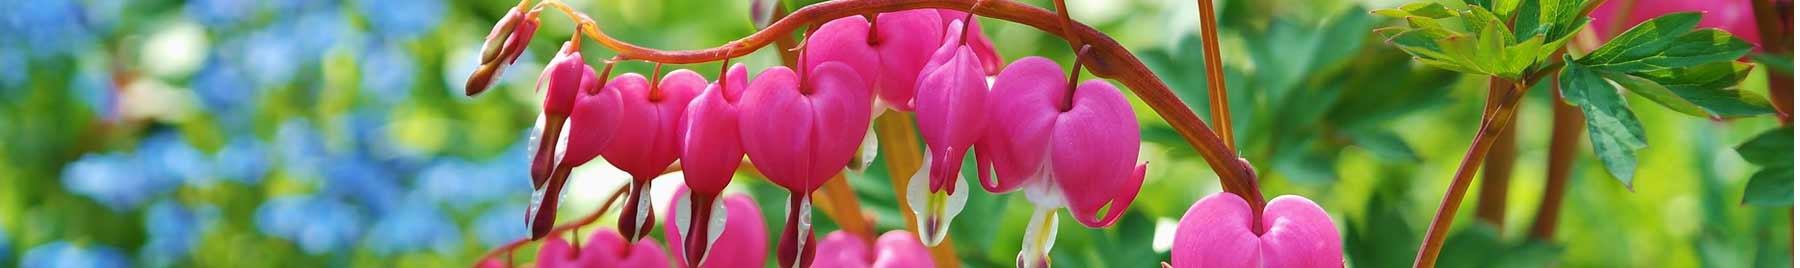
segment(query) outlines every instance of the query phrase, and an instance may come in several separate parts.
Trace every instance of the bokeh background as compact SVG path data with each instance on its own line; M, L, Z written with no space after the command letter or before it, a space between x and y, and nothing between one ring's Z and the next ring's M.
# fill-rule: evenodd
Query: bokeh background
M485 34L513 1L446 0L0 0L0 267L460 267L494 246L525 236L522 215L529 196L524 142L540 98L530 89L538 71L573 27L561 14L547 13L530 49L493 90L474 99L460 94ZM1343 232L1351 267L1406 266L1475 128L1484 94L1485 79L1425 68L1380 41L1369 29L1393 23L1366 10L1400 5L1400 0L1220 0L1222 49L1243 154L1260 170L1266 195L1297 194L1316 200L1330 212ZM1473 223L1473 209L1462 209L1443 265L1458 267L1539 267L1549 261L1569 267L1786 267L1791 264L1792 209L1738 205L1746 179L1754 170L1730 148L1778 124L1771 116L1714 121L1654 108L1636 110L1648 130L1651 147L1642 151L1635 192L1610 177L1582 144L1555 243L1527 242L1525 236L1542 191L1550 120L1548 89L1532 89L1518 119L1519 153L1502 230ZM1133 96L1145 136L1142 159L1152 164L1143 191L1119 225L1099 231L1063 223L1053 257L1062 267L1148 267L1167 259L1175 222L1194 200L1220 190L1210 168L1165 124ZM1151 0L1070 0L1074 18L1103 30L1137 53L1197 111L1206 112L1195 2ZM614 36L654 48L683 49L710 47L754 32L747 1L642 1L570 0ZM1020 195L975 194L952 230L963 263L973 267L1010 267L1031 206ZM1066 64L1073 58L1065 42L1019 24L983 19L1003 58L1045 56ZM870 172L851 176L851 183L880 230L904 229L881 160ZM563 218L583 216L626 177L602 164L578 169ZM731 189L758 198L771 228L781 226L783 191L759 179L743 177ZM741 59L755 70L780 63L771 48ZM1764 72L1753 72L1743 88L1766 93ZM658 201L664 200L680 176L659 179ZM618 72L649 72L650 64L621 63ZM711 77L718 64L685 65ZM612 54L589 45L590 63ZM821 232L836 229L825 216L815 216ZM1655 107L1641 97L1629 97L1633 107Z

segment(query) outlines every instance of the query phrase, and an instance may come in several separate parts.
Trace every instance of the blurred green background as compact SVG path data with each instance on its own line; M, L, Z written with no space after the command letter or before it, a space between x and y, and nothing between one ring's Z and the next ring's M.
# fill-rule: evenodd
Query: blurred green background
M531 90L536 74L574 27L561 14L547 13L530 49L494 89L477 98L462 97L462 82L475 67L483 35L514 2L451 0L49 0L0 2L0 79L0 267L451 267L469 265L481 252L525 235L521 214L529 196L523 141L536 115L539 96ZM1220 0L1223 60L1242 154L1260 170L1265 195L1303 194L1328 210L1343 233L1350 267L1397 267L1407 265L1477 125L1486 79L1423 67L1381 41L1370 29L1396 23L1366 12L1405 3L1398 0ZM1651 140L1642 152L1635 192L1608 176L1582 140L1555 243L1527 242L1526 235L1543 188L1552 101L1541 86L1524 101L1518 122L1518 154L1502 230L1474 223L1473 209L1462 209L1444 256L1445 267L1540 267L1549 262L1568 267L1790 267L1792 209L1738 205L1752 167L1730 148L1780 123L1770 116L1715 121L1658 109L1637 109ZM1060 267L1151 267L1167 259L1175 222L1193 201L1219 190L1215 174L1172 129L1133 96L1145 139L1141 159L1152 163L1142 193L1118 225L1101 231L1063 223L1052 257ZM1139 55L1197 112L1207 111L1195 2L1153 0L1070 0L1074 19L1101 29ZM712 47L754 32L747 1L571 1L615 37L662 50ZM964 264L973 267L1011 266L1031 205L1020 195L976 193L951 231ZM1020 24L982 19L1005 60L1041 55L1068 65L1072 56L1065 42ZM850 181L880 230L905 229L883 166L870 169ZM585 216L626 177L618 171L592 164L578 171L562 218ZM770 228L780 228L784 191L760 179L738 178L731 189L757 197ZM756 72L780 62L771 48L740 59ZM1767 76L1755 71L1742 88L1766 93ZM658 180L660 202L680 179L676 175ZM650 72L649 63L621 63L616 72ZM596 46L586 47L590 62L612 55ZM681 65L712 76L718 64ZM836 229L823 215L816 217L820 233ZM1640 97L1629 97L1635 108L1656 105Z

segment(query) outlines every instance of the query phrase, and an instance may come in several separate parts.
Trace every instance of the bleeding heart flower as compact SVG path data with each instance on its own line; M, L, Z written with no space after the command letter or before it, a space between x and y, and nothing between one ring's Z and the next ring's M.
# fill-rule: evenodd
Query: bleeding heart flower
M929 183L909 183L907 191L909 202L918 204L910 206L918 214L917 223L921 239L925 244L936 246L947 232L947 228L966 200L966 192L956 192L957 187L967 184L961 178L960 171L965 153L985 133L987 109L986 105L988 90L975 54L963 41L961 21L954 21L947 29L944 41L932 57L918 81L915 105L919 129L927 148L925 164L913 177L913 181L928 181Z
M950 22L957 20L961 20L967 23L969 33L967 43L974 52L981 64L986 75L997 75L1004 63L999 55L992 42L984 33L978 20L975 20L966 12L949 9L937 9L941 18L939 21L947 28L951 27Z
M635 241L649 234L655 221L654 211L650 207L650 197L646 190L650 180L663 173L681 154L681 133L678 124L691 101L708 83L702 76L690 70L677 70L666 75L654 87L642 76L635 74L626 74L611 80L605 86L604 91L617 91L620 97L621 116L614 142L601 151L601 155L614 166L633 176L626 204L620 216L619 228L629 240Z
M646 268L669 267L667 258L663 250L654 241L644 240L629 244L617 231L602 229L594 232L583 248L575 248L560 237L548 238L539 249L536 267L543 268L608 268L612 267L629 268Z
M481 52L480 65L470 77L465 86L465 95L473 96L482 92L492 85L495 80L502 75L505 69L516 62L540 24L538 17L539 11L533 10L527 11L526 7L521 5L510 9L496 24L484 41Z
M772 182L788 190L790 194L786 224L778 251L782 267L806 267L811 260L812 250L815 246L810 223L810 194L846 167L853 158L869 126L871 98L868 94L864 80L849 66L836 62L826 62L800 76L783 66L767 69L754 79L738 103L740 129L745 152L752 163Z
M1129 104L1121 92L1109 83L1101 80L1089 80L1072 89L1065 74L1055 62L1041 57L1026 57L1007 66L995 80L992 95L987 104L990 111L1005 111L987 114L991 124L976 150L979 179L986 191L1001 193L1023 189L1027 198L1037 206L1019 256L1019 267L1048 267L1048 252L1054 243L1056 224L1055 210L1066 206L1077 221L1090 228L1110 226L1130 205L1142 185L1145 165L1136 163L1140 139L1137 122ZM1101 219L1092 217L1109 204L1111 208ZM994 180L989 180L988 167L995 172Z
M717 198L729 183L744 157L739 128L739 112L735 104L748 86L747 69L743 64L733 65L720 81L709 85L704 92L690 103L682 118L680 125L683 172L687 187L693 189L692 202L677 202L681 204L692 204L671 208L679 211L677 224L684 226L686 233L707 233L714 229L711 223L725 220L724 214L713 214L714 208L723 204ZM707 255L709 244L705 237L693 237L671 236L670 241L683 241L672 245L687 245L687 251L696 253L683 260L687 263L697 263ZM684 250L680 247L674 247L677 255Z
M874 80L882 105L901 111L913 111L912 102L916 91L917 81L926 63L940 44L944 29L942 21L935 10L927 9L912 10L884 13L877 16L875 40L871 40L880 57L879 74Z
M861 16L849 16L828 21L805 38L802 60L806 68L814 68L827 62L837 62L847 65L865 80L874 81L878 75L877 70L882 63L870 39L870 24ZM871 90L872 83L856 89L867 91Z
M928 249L916 239L915 235L909 232L900 230L890 231L880 236L873 248L862 238L840 230L830 233L821 242L818 259L809 267L818 268L921 268L936 267ZM873 259L869 254L874 253Z
M534 239L546 234L553 225L562 190L568 178L568 170L588 162L610 143L619 117L617 92L600 90L600 82L592 67L584 63L579 52L566 43L563 48L540 77L539 88L546 92L544 111L540 116L539 127L534 130L531 171L534 189L526 220ZM570 128L563 128L565 117ZM559 139L569 141L559 146Z
M763 267L766 259L767 236L762 215L754 200L743 194L733 194L710 206L724 211L708 221L724 226L723 228L706 230L702 240L689 239L682 231L692 228L684 228L680 221L665 225L665 236L669 242L669 248L676 258L680 267L696 267L690 264L695 257L686 257L683 243L704 242L708 245L715 245L725 250L716 251L705 255L699 263L704 264L697 267L716 268L746 268ZM692 204L686 188L677 190L668 213L676 218L690 217L681 213L683 207ZM691 243L684 247L693 247Z
M1335 268L1344 266L1340 236L1329 214L1311 200L1299 196L1287 195L1276 197L1267 204L1260 219L1255 219L1248 203L1237 195L1223 192L1210 195L1197 202L1184 214L1176 230L1172 252L1173 267L1182 268L1226 267L1256 267ZM1252 230L1253 220L1260 220L1267 230Z
M1601 36L1601 41L1609 40L1614 36L1638 24L1653 18L1671 13L1697 11L1704 13L1698 26L1702 28L1720 28L1737 37L1756 45L1761 49L1761 36L1757 25L1751 0L1724 0L1702 1L1680 0L1644 0L1631 4L1627 14L1620 14L1621 3L1614 1L1603 3L1591 14L1593 23Z

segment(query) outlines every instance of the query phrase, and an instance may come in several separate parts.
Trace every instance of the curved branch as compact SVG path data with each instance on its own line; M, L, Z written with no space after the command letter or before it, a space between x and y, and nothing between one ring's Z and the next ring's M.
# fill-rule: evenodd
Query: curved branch
M1065 39L1093 46L1094 55L1083 63L1091 73L1099 77L1112 79L1123 84L1147 104L1201 154L1211 168L1219 175L1222 187L1251 201L1253 207L1260 208L1266 202L1255 185L1254 175L1247 165L1240 164L1238 155L1152 72L1122 45L1100 31L1080 23L1064 24L1056 13L1044 9L1010 0L987 0L978 8L974 8L978 0L841 0L809 5L794 12L749 36L713 48L670 51L649 48L616 39L608 35L590 18L553 1L543 2L559 9L587 27L579 27L583 34L625 58L672 64L689 64L715 61L747 55L809 25L820 24L829 20L849 16L923 8L950 9L971 12L977 15L1019 23Z

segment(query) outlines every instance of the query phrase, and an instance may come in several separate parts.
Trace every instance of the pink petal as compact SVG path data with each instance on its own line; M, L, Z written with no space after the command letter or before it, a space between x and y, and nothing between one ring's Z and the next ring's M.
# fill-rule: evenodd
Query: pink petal
M967 37L967 43L973 50L976 54L986 74L993 75L1001 72L1000 67L1004 64L992 42L984 33L978 20L967 17L968 13L950 9L939 9L940 15L947 28L951 20L966 20L970 23L968 32L973 33Z
M1259 253L1260 239L1250 231L1252 217L1251 208L1243 199L1234 194L1220 192L1203 198L1191 206L1181 219L1176 230L1173 248L1171 250L1172 266L1179 268L1202 268L1261 267Z
M916 235L902 230L894 230L885 233L878 238L875 247L875 260L872 267L879 268L910 268L935 267L935 263L929 250L918 240Z
M814 134L811 142L815 144L813 148L811 178L807 183L811 188L805 192L810 192L841 171L857 156L856 151L860 146L870 124L872 99L868 91L861 89L867 87L867 83L850 66L836 62L827 62L814 68L805 82L813 89L807 97L814 114Z
M682 168L687 186L692 188L708 197L715 196L726 187L744 157L739 130L738 108L724 97L724 90L716 82L692 101L684 112L680 127Z
M711 247L702 267L713 268L744 268L763 267L768 255L767 243L768 239L762 214L755 201L746 194L729 194L724 200L728 216L725 228L716 242ZM684 256L684 249L679 242L675 223L665 224L665 239L669 241L669 249L673 256ZM678 215L672 205L665 215ZM675 263L683 267L688 267L685 262L678 259ZM680 196L688 189L680 188L675 196Z
M570 243L566 241L560 236L546 238L539 249L536 261L538 267L547 268L576 267L581 267L579 262L580 254ZM603 245L599 243L592 243L589 247L607 247L613 245Z
M594 75L593 69L584 62L579 51L574 50L569 42L565 42L563 47L547 66L540 78L539 84L545 87L546 95L543 106L544 112L553 115L567 115L573 110L578 92L584 89L583 84L585 79Z
M1266 267L1333 268L1344 266L1341 240L1337 229L1329 214L1311 200L1303 197L1291 195L1282 195L1271 200L1264 209L1264 223L1268 228L1261 237L1261 243L1263 262Z
M572 267L599 268L617 267L622 268L662 268L669 267L668 255L652 240L648 239L641 240L634 244L627 245L625 239L618 232L608 229L601 229L594 232L581 250L580 266L568 266Z
M677 70L666 75L653 95L648 82L641 75L627 74L612 78L603 90L617 90L621 99L621 119L614 142L602 151L602 155L615 166L640 179L653 178L658 175L680 156L678 122L689 103L707 84L706 80L696 73L686 70Z
M906 111L912 110L912 100L916 91L915 86L920 73L928 59L940 43L944 24L935 10L919 9L878 14L875 26L877 34L875 47L879 54L881 63L879 76L874 78L881 100L897 110Z
M964 156L977 139L985 132L986 120L985 116L971 116L986 114L986 103L987 88L974 54L968 47L957 44L953 37L961 30L952 26L946 33L946 40L936 53L919 80L915 104L920 132L934 162L930 173L931 191L954 191L954 184ZM960 25L960 22L952 22L953 26Z
M811 161L807 161L813 150L814 121L811 106L800 93L798 79L792 71L784 67L773 67L763 71L753 80L738 104L740 115L740 132L745 152L754 166L770 181L798 193L806 180Z
M1068 200L1074 219L1090 228L1108 226L1128 207L1142 182L1142 172L1134 173L1140 140L1139 128L1130 106L1120 91L1109 83L1096 79L1082 83L1076 89L1071 108L1057 119L1053 137L1051 160L1057 184ZM1093 216L1109 202L1112 208L1105 217L1097 219Z
M1049 174L1038 174L1047 163L1046 158L1051 142L1051 135L1042 135L1051 132L1060 113L1060 106L1067 97L1067 83L1063 71L1057 63L1043 57L1026 57L1007 66L994 81L993 90L987 104L989 110L1006 112L987 113L989 126L977 147L978 162L983 162L982 158L989 158L997 179L994 183L987 182L985 169L981 169L983 185L988 191L998 193L1012 191L1035 176Z
M620 118L620 100L616 91L601 90L598 79L591 67L583 65L586 70L574 107L569 116L567 130L569 134L566 154L559 164L577 166L592 160L609 144L618 126Z
M828 21L806 38L803 49L805 68L816 68L825 62L841 62L851 67L859 77L867 78L868 81L874 81L879 74L878 70L882 64L880 57L868 39L870 27L866 19L861 16L849 16ZM857 88L869 95L873 85L866 84Z
M815 257L810 267L817 268L855 268L870 267L869 246L865 241L849 233L839 230L828 234L824 239L819 241Z

